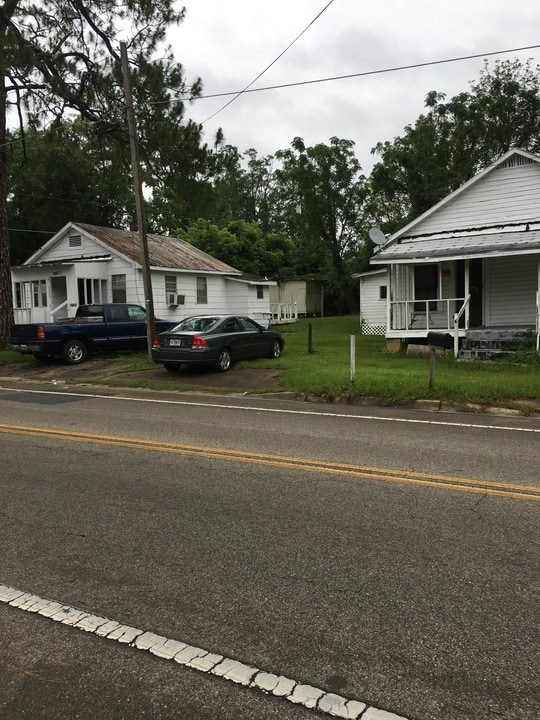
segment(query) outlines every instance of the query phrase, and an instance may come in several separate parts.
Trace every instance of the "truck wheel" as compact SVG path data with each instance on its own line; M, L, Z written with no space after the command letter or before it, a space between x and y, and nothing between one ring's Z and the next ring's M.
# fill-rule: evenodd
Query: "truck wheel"
M65 363L72 365L81 363L85 361L87 357L87 349L85 344L81 340L73 339L75 340L70 340L65 343L62 350L62 358Z

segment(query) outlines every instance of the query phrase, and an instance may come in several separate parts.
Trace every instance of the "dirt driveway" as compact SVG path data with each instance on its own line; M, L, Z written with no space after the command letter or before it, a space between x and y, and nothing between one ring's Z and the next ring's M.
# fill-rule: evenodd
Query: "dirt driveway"
M72 366L57 362L42 362L31 360L0 365L0 377L43 382L60 382L78 384L90 383L112 386L123 384L127 381L135 381L141 387L166 384L166 389L184 391L191 389L211 390L230 393L244 393L279 392L283 390L278 378L278 371L273 369L253 368L233 368L226 373L219 373L207 368L190 368L182 369L177 373L169 373L160 364L141 371L128 371L129 363L118 360L91 358L83 364Z

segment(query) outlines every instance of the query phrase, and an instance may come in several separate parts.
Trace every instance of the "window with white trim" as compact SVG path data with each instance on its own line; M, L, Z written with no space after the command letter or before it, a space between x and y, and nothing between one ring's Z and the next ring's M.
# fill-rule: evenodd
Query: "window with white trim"
M176 275L165 275L165 288L166 298L171 294L175 294L176 296L177 290L177 279Z
M196 304L208 304L207 281L207 277L196 277Z
M126 274L117 274L111 276L112 294L112 303L126 303L127 301Z

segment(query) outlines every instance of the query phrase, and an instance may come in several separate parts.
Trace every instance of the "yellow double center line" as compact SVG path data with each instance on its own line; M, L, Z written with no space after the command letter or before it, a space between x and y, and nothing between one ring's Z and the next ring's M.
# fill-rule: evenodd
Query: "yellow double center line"
M0 433L24 435L59 440L96 444L199 457L224 461L245 463L330 474L412 485L450 489L464 492L518 499L540 501L540 487L465 478L335 462L305 458L253 452L241 450L212 447L89 433L0 423Z

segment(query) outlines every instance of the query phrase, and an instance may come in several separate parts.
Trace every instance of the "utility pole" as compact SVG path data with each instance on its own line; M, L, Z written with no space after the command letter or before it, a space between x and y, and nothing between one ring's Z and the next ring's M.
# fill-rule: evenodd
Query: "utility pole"
M133 107L133 101L127 49L125 42L120 43L124 88L131 154L131 159L140 247L141 262L145 300L147 333L148 355L149 361L152 361L151 347L155 331L155 321L149 257L146 227L145 210L140 167L138 141L136 123Z

